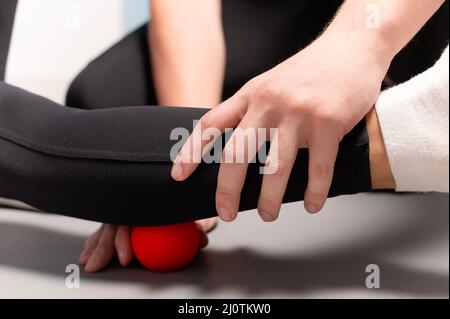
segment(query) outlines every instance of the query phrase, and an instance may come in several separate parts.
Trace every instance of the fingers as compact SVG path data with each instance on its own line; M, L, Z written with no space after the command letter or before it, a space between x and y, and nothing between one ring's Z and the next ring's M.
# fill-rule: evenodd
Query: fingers
M121 266L126 266L131 262L133 255L130 240L130 236L131 228L126 226L103 225L92 235L91 235L85 243L85 248L81 254L79 259L79 263L86 266L86 271L93 272L101 270L112 258L114 254L114 248L117 252Z
M114 240L117 228L117 226L110 225L106 225L100 237L97 245L95 249L92 253L90 257L85 266L85 272L96 272L102 269L110 262L114 255Z
M96 230L98 231L96 231L86 240L84 244L84 248L85 248L91 244L92 242L93 241L100 236L101 232L103 231L104 225L103 225Z
M80 265L85 265L90 257L92 253L95 249L102 233L104 228L103 224L100 228L87 239L84 245L84 248L80 255L79 260Z
M237 215L239 207L241 193L245 180L249 164L255 157L259 148L259 139L257 135L257 130L252 128L259 127L244 118L244 119L234 132L227 143L223 151L222 159L219 171L216 195L216 207L219 217L223 220L228 222L234 220Z
M310 213L317 213L322 209L327 198L333 177L335 163L339 146L339 140L336 136L330 132L322 131L320 135L316 134L311 140L309 144L309 156L308 179L308 183L304 200L305 209Z
M259 107L257 111L247 113L250 96L254 97L250 89L243 90L203 116L174 162L171 175L176 181L182 181L189 177L199 165L204 154L207 150L205 146L210 145L212 141L202 138L205 130L215 129L219 132L214 139L228 128L238 127L243 129L250 128L267 128L270 122L280 129L279 124L283 124L283 119L291 120L299 111L291 112L292 107L283 109L287 112L277 116L268 116L268 112L278 103L269 103L269 109ZM327 198L333 177L334 167L339 147L340 135L336 133L336 121L333 114L329 117L329 112L319 113L315 111L310 119L307 111L303 120L295 118L296 126L290 132L299 132L298 123L314 123L310 126L311 130L302 136L309 149L308 184L305 194L305 207L308 212L315 213L322 209ZM261 217L266 221L274 221L278 216L283 198L298 151L300 137L293 136L292 133L284 132L285 136L280 136L280 154L278 159L273 153L269 157L269 165L265 167L265 171L274 169L274 161L276 165L275 173L264 175L258 206ZM225 221L231 221L236 218L239 207L241 193L247 172L250 154L245 154L245 162L223 160L228 153L237 154L239 149L235 144L236 131L231 140L224 149L222 163L219 172L216 196L216 208L220 217ZM263 123L255 123L255 120L248 120L245 124L245 118L260 118ZM246 145L243 152L255 151ZM272 114L279 114L277 109Z
M197 125L194 129L193 132L180 151L178 156L174 163L171 174L174 179L178 181L183 181L193 173L200 163L202 157L207 150L205 146L210 144L212 140L203 140L202 136L206 129L217 129L217 133L224 133L227 128L233 128L237 126L244 115L246 106L245 99L242 94L237 94L204 115Z
M130 240L131 234L131 228L127 226L118 226L117 230L115 235L114 244L118 257L119 261L122 266L127 266L131 262L133 257L133 253Z
M292 134L293 130L288 129L284 131L280 128L272 140L268 158L264 170L264 176L260 196L258 202L258 211L262 219L267 222L275 221L278 217L281 206L291 172L297 156L298 150L298 146L297 137Z

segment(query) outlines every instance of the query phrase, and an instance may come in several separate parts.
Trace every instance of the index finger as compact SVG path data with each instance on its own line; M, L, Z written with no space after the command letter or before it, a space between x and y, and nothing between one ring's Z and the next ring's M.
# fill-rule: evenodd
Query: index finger
M208 149L204 148L218 137L217 136L212 140L202 138L205 131L211 129L215 129L222 133L228 128L234 128L240 123L246 111L247 105L245 96L240 94L236 94L204 115L197 124L192 133L178 154L174 162L171 173L172 178L178 181L183 181L191 175L199 165L204 154Z

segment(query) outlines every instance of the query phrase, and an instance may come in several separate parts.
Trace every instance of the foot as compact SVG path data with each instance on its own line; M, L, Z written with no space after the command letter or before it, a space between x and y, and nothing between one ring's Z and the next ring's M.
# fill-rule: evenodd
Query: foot
M107 267L113 258L117 255L120 263L124 267L130 264L134 256L131 244L131 227L125 226L120 226L104 224L94 233L87 239L84 245L84 249L79 258L79 263L84 266L85 271L91 273L100 271ZM208 238L206 233L214 228L217 223L217 218L208 218L197 222L200 234L200 248L206 247L208 243Z
M216 217L211 217L213 218L208 218L196 221L197 224L200 228L202 230L206 233L208 233L214 229L217 225L218 221L218 218Z

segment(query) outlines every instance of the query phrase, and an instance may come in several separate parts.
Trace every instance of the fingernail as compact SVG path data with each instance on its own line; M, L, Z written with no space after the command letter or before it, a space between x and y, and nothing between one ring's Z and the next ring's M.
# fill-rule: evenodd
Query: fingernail
M222 206L223 207L219 207L218 212L218 213L222 220L227 221L231 221L233 219L230 211L226 208Z
M179 163L175 163L172 169L172 177L178 179L182 178L183 174L183 170L181 165Z
M262 219L266 222L270 222L274 220L273 216L268 213L264 212L265 211L260 211L259 213Z
M305 207L308 212L312 214L316 214L315 213L319 212L320 209L316 205L312 204L306 204Z

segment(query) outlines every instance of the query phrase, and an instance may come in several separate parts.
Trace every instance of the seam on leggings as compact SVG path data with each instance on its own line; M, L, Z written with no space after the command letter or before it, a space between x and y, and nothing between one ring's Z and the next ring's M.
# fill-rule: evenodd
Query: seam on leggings
M33 142L18 135L0 128L0 138L37 152L62 157L70 158L108 160L134 162L172 162L169 156L164 154L151 152L145 153L135 153L100 150L84 149L78 149L76 150L59 147L44 145Z

